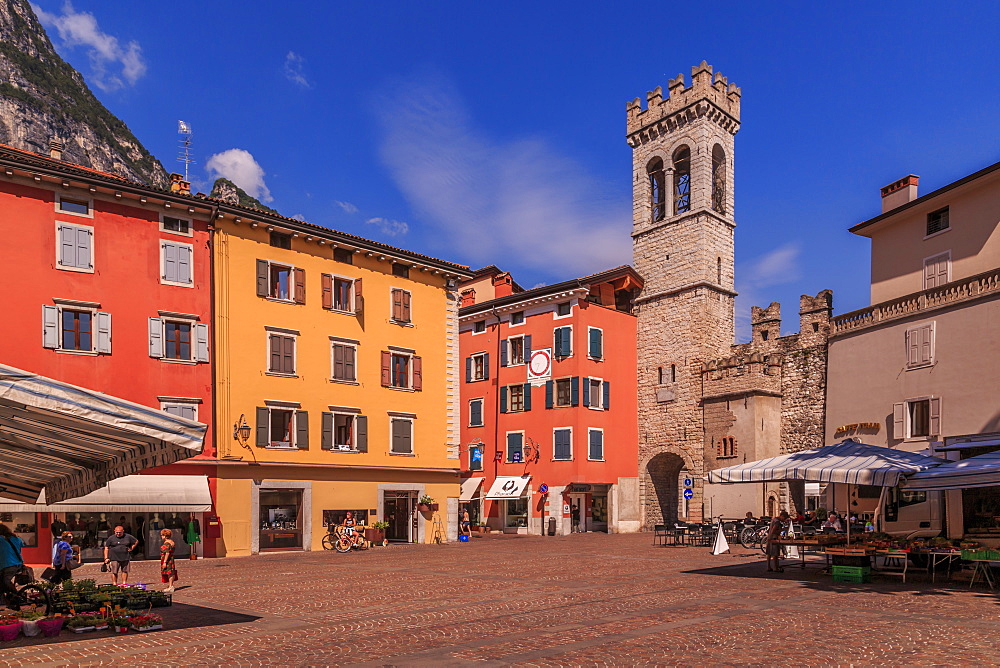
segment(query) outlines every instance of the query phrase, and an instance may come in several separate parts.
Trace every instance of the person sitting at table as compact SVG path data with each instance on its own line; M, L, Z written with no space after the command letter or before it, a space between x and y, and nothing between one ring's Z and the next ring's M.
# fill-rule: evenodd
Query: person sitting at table
M842 525L838 516L836 513L830 513L827 518L827 519L822 525L822 529L831 529L838 532L842 531L843 529Z
M811 510L805 510L804 517L801 523L804 526L810 526L815 527L818 523L818 519L815 515Z

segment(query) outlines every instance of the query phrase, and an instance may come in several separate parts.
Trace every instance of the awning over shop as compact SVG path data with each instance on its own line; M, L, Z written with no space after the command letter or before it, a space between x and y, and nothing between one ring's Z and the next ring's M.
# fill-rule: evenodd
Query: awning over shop
M842 483L891 487L897 485L902 475L927 470L946 461L942 459L847 440L837 444L710 471L708 477L709 483L766 482L800 480L813 482Z
M481 477L474 477L465 479L461 483L460 501L463 502L470 501L477 498L484 479Z
M975 488L1000 485L1000 452L995 451L955 462L950 462L925 471L908 476L904 481L904 489L911 491L928 491Z
M202 450L206 426L162 411L0 364L0 494L17 501L35 503L42 489L46 488L48 503L83 496L117 478L191 457Z
M950 451L970 449L986 447L994 447L1000 445L1000 439L987 439L983 440L976 440L956 441L944 446L936 447L935 451Z
M11 499L0 497L0 512L149 512L154 510L164 512L210 512L212 503L207 476L201 475L132 475L116 479L99 489L84 496L50 504L46 504L46 491L42 491L37 504L18 503Z
M525 489L531 477L530 474L522 477L497 477L487 494L486 499L508 499L521 498L524 494Z

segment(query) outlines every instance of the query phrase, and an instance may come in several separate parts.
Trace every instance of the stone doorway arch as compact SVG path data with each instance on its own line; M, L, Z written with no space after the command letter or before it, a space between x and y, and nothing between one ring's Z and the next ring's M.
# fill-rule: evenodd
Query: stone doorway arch
M687 469L685 460L677 454L664 452L653 456L646 465L645 514L645 526L650 527L657 524L672 524L678 521L679 515L680 486L679 479L681 471Z

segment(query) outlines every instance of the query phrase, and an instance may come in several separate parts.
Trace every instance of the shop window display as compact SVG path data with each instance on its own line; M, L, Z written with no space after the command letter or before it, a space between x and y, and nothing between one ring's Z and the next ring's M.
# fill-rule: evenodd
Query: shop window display
M38 536L36 520L36 514L29 512L22 512L6 513L0 513L0 521L8 526L14 533L18 537L23 541L25 547L38 547Z
M323 525L327 527L340 524L344 521L347 512L351 512L357 524L362 525L369 525L368 511L365 509L345 509L343 510L323 510ZM371 521L375 522L374 513L373 515Z
M527 527L528 503L527 499L520 498L518 499L511 499L506 501L506 517L505 526L509 528L518 527Z
M155 511L144 513L68 513L53 518L53 525L61 521L74 536L74 544L78 545L83 562L103 562L103 545L116 526L122 526L126 533L134 536L139 544L133 554L133 559L158 559L161 540L159 531L164 528L171 528L176 546L175 557L186 557L190 555L190 547L186 540L189 525L193 520L197 525L197 519L189 513L164 512Z
M261 489L259 497L260 519L259 550L279 549L302 549L302 533L300 520L301 504L301 490L273 490Z

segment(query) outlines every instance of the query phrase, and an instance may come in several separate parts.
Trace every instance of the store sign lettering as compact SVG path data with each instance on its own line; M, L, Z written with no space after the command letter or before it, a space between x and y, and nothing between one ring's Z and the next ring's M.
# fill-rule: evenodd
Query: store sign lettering
M864 422L845 425L838 427L835 432L835 437L850 432L855 432L864 430L867 431L869 430L878 433L881 427L881 424L877 422Z

